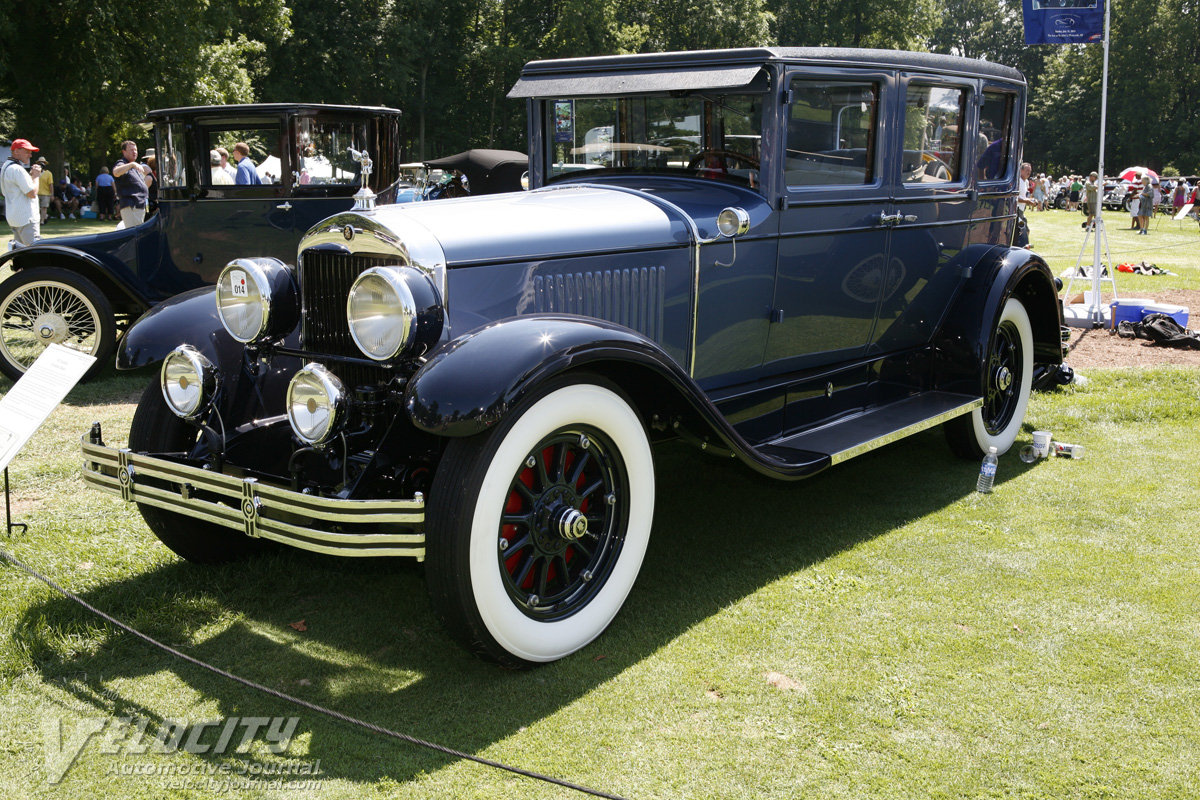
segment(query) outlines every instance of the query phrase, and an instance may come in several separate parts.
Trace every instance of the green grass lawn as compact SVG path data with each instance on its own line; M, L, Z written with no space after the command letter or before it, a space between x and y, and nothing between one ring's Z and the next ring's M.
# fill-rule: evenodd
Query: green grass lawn
M155 372L106 373L73 392L10 467L17 517L31 528L4 539L5 548L90 601L175 648L271 687L414 736L631 798L1196 798L1200 784L1200 559L1196 465L1200 460L1200 370L1090 370L1088 385L1034 396L1020 444L1037 428L1087 448L1087 457L1023 464L1013 451L1001 458L995 492L974 493L978 465L954 459L936 429L886 447L797 484L778 483L676 444L657 451L658 501L653 537L638 585L608 633L574 657L530 672L506 672L479 662L453 643L435 621L419 565L403 560L350 560L293 552L225 568L201 568L182 562L153 539L132 507L81 487L77 439L98 419L110 444L123 440L137 395ZM237 794L265 798L569 798L580 794L373 735L216 677L119 632L10 567L0 571L0 798L211 797L213 786L171 787L169 777L124 775L122 769L237 770L246 763L305 764L320 760L321 775L312 786L284 790L262 783ZM261 736L245 754L137 753L94 737L57 785L47 783L46 725L68 737L102 715L150 721L150 734L170 723L297 715L296 739L284 755L272 755ZM1200 287L1199 231L1165 220L1153 237L1121 236L1116 215L1108 228L1114 260L1152 260L1178 276L1117 276L1121 292ZM1031 214L1033 243L1057 272L1073 264L1083 238L1077 214Z
M1200 228L1195 219L1189 218L1177 222L1169 216L1152 217L1149 236L1140 236L1130 229L1130 218L1127 214L1107 210L1104 215L1108 249L1114 267L1122 262L1154 264L1177 275L1173 276L1147 276L1116 273L1118 293L1131 297L1159 288L1180 289L1200 289L1200 258L1196 255L1200 246ZM1079 263L1090 265L1093 259L1093 239L1088 237L1085 249L1085 233L1080 227L1085 218L1078 212L1053 210L1026 214L1030 227L1030 238L1033 249L1044 257L1057 275ZM1091 288L1090 281L1076 281L1072 294Z

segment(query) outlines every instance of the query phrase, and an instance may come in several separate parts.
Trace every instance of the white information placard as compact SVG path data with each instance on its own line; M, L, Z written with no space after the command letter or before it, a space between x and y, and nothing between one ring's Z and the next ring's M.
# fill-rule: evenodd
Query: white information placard
M26 372L0 400L0 469L4 469L95 361L93 356L56 344L50 344Z

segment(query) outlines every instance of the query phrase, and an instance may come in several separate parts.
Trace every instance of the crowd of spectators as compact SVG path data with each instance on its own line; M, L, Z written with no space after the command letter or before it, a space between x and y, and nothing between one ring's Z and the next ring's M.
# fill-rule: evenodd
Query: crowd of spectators
M1093 222L1097 207L1101 204L1127 210L1131 217L1130 230L1147 231L1149 218L1156 213L1177 214L1186 204L1200 205L1200 177L1159 177L1148 172L1140 172L1133 176L1134 180L1122 180L1114 176L1106 176L1103 192L1097 184L1098 176L1094 171L1088 178L1075 174L1067 174L1056 179L1044 173L1029 176L1027 188L1028 194L1032 201L1027 210L1044 211L1050 208L1060 208L1070 211L1080 211L1088 217L1081 227L1087 227Z
M153 151L139 162L136 155L136 146L131 142L124 142L121 157L112 171L106 166L101 168L92 181L77 173L74 177L63 176L56 181L45 158L40 156L34 164L40 172L35 180L39 227L57 219L62 220L81 218L94 215L99 220L122 220L120 208L130 208L144 216L154 210L157 186ZM130 149L133 154L132 160L128 157Z

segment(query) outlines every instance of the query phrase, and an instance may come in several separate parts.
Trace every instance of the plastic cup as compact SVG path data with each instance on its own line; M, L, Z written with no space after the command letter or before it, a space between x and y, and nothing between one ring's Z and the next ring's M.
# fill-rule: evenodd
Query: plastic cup
M1051 449L1052 433L1045 431L1033 431L1033 446L1038 458L1045 458L1049 456Z

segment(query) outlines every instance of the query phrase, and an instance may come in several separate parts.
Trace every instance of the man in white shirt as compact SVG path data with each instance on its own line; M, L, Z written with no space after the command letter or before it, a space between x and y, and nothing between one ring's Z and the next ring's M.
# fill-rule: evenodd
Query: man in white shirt
M1030 195L1029 185L1032 168L1030 163L1026 162L1021 165L1018 184L1017 215L1017 230L1014 240L1014 245L1018 247L1029 247L1029 236L1028 227L1024 212L1026 206L1033 206L1037 204Z
M13 243L9 246L13 249L30 245L40 238L40 211L38 201L38 180L42 170L40 164L28 169L32 153L39 151L27 139L20 138L13 141L11 148L12 157L5 162L0 173L0 190L4 195L6 206L6 220L13 230Z

